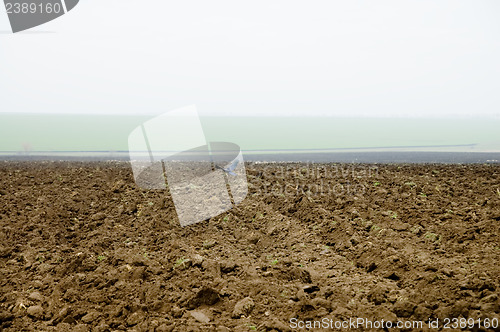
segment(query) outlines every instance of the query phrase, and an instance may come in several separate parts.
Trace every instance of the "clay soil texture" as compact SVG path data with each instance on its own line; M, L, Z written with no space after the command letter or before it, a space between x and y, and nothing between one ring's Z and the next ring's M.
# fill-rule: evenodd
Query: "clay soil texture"
M144 190L136 187L129 163L111 162L0 162L0 331L283 331L298 330L292 323L329 319L333 322L359 318L389 321L439 321L441 330L446 319L461 318L494 322L500 318L500 168L498 164L474 165L261 164L247 163L248 195L242 203L226 213L187 227L180 227L168 190ZM464 330L489 330L476 323ZM428 330L426 325L405 330ZM353 330L369 330L362 326Z

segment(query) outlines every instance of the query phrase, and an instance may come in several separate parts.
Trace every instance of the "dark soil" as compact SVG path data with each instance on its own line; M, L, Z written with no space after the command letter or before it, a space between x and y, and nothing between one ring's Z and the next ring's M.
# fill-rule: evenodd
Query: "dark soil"
M0 162L0 329L7 331L290 331L290 319L319 320L326 317L335 321L361 317L385 321L457 318L500 319L500 165L472 165L250 164L246 167L250 188L248 196L238 207L207 221L183 228L178 225L175 209L167 191L149 191L136 188L128 163Z

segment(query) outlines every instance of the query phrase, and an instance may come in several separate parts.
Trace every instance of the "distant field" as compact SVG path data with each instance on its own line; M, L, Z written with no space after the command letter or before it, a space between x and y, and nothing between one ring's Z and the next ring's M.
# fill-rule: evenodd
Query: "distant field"
M275 151L326 150L372 150L479 152L500 152L500 120L484 119L407 119L359 118L301 117L201 117L207 141L229 141L239 144L246 153L275 153ZM127 152L127 136L134 128L151 117L144 116L8 114L0 114L0 155L73 152L77 154L81 152Z

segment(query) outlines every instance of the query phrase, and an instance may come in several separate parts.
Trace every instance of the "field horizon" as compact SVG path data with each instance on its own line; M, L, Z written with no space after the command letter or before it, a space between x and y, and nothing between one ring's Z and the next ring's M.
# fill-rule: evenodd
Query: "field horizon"
M316 155L319 161L337 160L327 155L346 153L354 155L364 153L411 153L415 154L428 153L475 153L490 154L494 157L479 160L497 159L500 152L500 120L481 118L376 118L294 117L241 117L199 116L207 141L226 141L238 144L246 156L253 160L259 158L264 161L294 160L286 155L293 155L297 161L314 160ZM113 115L26 114L14 114L0 113L0 130L3 138L0 142L0 158L58 157L63 159L68 157L122 159L128 156L128 136L132 130L154 116L128 115L123 116Z

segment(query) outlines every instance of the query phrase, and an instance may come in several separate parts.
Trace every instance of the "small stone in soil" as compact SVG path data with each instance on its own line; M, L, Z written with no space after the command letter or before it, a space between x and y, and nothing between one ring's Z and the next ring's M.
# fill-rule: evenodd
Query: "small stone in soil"
M210 318L208 317L203 313L199 311L190 311L190 315L198 321L206 324L210 322Z
M29 296L29 299L35 301L39 301L39 302L43 301L43 296L39 293L41 292L36 291L32 292Z
M244 316L248 316L253 310L255 306L255 304L252 298L248 297L247 297L236 303L232 315L233 318L239 318L244 315Z
M30 306L27 310L28 317L29 316L38 319L42 319L43 317L43 309L40 305L36 305L34 306Z

